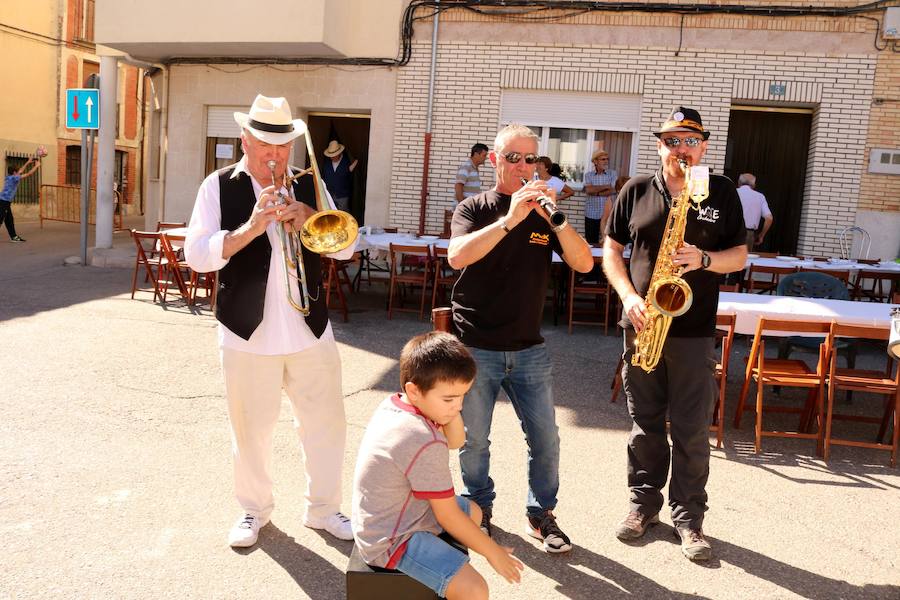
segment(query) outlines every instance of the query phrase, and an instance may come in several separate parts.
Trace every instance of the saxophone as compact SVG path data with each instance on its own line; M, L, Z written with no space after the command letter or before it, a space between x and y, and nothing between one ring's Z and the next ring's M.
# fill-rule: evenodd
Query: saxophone
M685 175L684 185L679 195L673 199L646 297L646 317L643 329L636 335L634 353L631 360L632 365L640 367L648 373L656 368L673 318L684 314L692 305L693 296L691 288L681 276L683 268L673 263L673 254L683 245L685 228L689 209L699 209L699 204L709 196L709 167L696 166L692 167L684 160L679 160L679 164Z

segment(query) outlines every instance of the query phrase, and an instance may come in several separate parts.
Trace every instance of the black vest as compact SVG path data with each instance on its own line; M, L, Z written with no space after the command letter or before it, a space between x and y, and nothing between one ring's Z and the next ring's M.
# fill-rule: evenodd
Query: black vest
M220 270L218 276L218 294L216 304L216 318L231 331L244 339L249 339L263 318L267 281L272 250L267 235L263 233L231 257L227 265ZM232 231L248 221L256 201L250 176L245 172L232 179L233 165L219 171L221 222L222 229ZM308 290L310 294L310 313L304 318L316 338L321 337L328 323L327 309L321 283L321 257L303 246L302 251ZM293 184L294 197L315 209L315 197L312 177L302 177Z

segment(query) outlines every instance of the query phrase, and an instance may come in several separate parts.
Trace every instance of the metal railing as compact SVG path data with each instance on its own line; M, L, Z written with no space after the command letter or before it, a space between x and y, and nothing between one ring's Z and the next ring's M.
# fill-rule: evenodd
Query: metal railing
M66 185L52 185L46 184L41 186L40 195L40 226L43 227L43 221L56 221L72 223L80 223L80 186ZM114 228L118 230L122 228L122 216L120 208L121 201L119 192L115 191ZM89 208L88 223L92 225L96 224L96 190L91 188L89 198L90 203Z

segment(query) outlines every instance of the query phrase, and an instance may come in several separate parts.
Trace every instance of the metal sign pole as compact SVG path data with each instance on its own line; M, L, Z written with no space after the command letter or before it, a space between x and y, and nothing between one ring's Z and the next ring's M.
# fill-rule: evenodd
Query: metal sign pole
M90 169L91 164L88 149L92 147L92 143L89 144L89 135L87 129L82 129L81 156L81 174L80 197L80 231L81 265L86 267L87 261L87 257L89 201Z

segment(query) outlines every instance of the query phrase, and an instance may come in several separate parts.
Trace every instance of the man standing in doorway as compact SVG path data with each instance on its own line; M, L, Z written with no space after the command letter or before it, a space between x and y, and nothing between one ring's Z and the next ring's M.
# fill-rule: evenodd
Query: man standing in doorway
M469 158L464 161L459 167L454 188L455 192L455 199L457 203L462 202L464 198L477 195L481 193L481 185L479 171L479 167L485 162L488 152L488 147L484 144L480 143L476 143L471 149Z
M756 177L750 173L744 173L739 176L737 193L741 201L747 234L746 243L748 251L752 251L755 245L762 244L764 238L773 223L773 216L764 195L756 190ZM762 218L763 222L762 230L758 230L759 223Z
M585 237L589 244L597 244L600 240L600 234L605 227L613 200L615 199L617 174L614 170L609 169L609 155L602 147L593 153L592 158L594 170L586 173L584 180L584 189L586 196L584 215Z
M344 152L345 146L332 139L323 154L328 159L321 170L323 180L338 210L349 212L353 188L352 174L358 163L357 159L350 161Z
M553 201L554 193L543 180L532 181L538 159L536 134L523 125L508 125L497 134L490 160L496 171L496 185L492 190L464 199L455 210L447 259L452 267L463 271L452 292L454 331L470 351L478 366L476 379L464 401L462 412L466 430L466 441L459 454L465 495L482 508L482 529L490 535L493 503L496 495L490 473L490 431L495 402L502 386L515 408L528 445L527 534L543 541L544 550L553 553L568 552L572 544L557 524L555 514L559 484L559 439L552 394L551 361L540 330L554 249L572 269L584 273L594 267L589 245L567 222L554 227L536 201L543 195Z
M632 363L636 333L643 329L647 315L645 296L649 288L673 199L682 193L686 178L679 161L696 167L706 152L709 132L704 129L699 112L688 107L676 107L656 134L661 167L656 173L631 178L619 193L608 224L603 257L604 271L623 302L624 349L622 375L629 413L633 421L627 449L630 511L615 532L620 541L633 541L643 536L648 527L658 522L671 460L669 503L675 534L680 539L682 553L691 560L708 560L713 554L701 528L707 507L706 485L709 474L709 427L718 393L713 367L716 363L715 336L720 274L736 271L744 267L747 252L741 205L731 181L721 176L709 176L709 195L696 210L689 210L682 244L671 258L692 290L693 302L686 314L673 318L656 368L648 372ZM625 263L623 252L626 244L633 244L628 267ZM667 418L670 422L671 452L667 438Z

